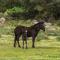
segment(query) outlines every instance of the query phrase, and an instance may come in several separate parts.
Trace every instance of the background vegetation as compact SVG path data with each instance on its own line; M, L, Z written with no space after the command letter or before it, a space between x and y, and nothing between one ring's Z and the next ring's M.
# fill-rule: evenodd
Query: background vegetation
M5 16L9 18L10 17L13 19L17 19L15 18L20 19L26 19L24 20L33 19L40 19L38 20L43 19L46 21L52 21L52 19L56 20L56 21L60 19L60 1L58 0L7 0L3 1L5 0L0 0L0 12L2 12Z

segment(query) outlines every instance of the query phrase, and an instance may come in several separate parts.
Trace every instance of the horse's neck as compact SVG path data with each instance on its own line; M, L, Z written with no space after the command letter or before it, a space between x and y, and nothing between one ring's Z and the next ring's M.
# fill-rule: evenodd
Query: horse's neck
M40 28L38 27L34 29L36 30L35 31L38 33L40 30Z
M36 25L32 28L34 28L36 35L37 37L37 35L40 30L40 26L38 25Z

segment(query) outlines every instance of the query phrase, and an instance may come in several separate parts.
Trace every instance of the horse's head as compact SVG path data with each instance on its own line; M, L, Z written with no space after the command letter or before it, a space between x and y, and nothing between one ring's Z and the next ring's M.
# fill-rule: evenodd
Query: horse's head
M42 21L37 24L39 24L39 28L44 31L45 31L45 26L43 21Z
M35 25L33 26L37 31L41 30L45 31L45 22L43 21L39 21L39 22L36 20L34 21Z

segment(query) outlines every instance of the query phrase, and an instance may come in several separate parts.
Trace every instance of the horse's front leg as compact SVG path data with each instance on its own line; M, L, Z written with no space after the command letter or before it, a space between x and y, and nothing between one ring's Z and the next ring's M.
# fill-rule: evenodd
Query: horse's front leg
M35 31L33 29L32 34L32 48L35 48Z
M27 30L25 33L26 37L25 37L26 49L28 48L27 45L27 40L28 36L27 35Z
M32 37L32 48L35 48L35 37Z
M35 48L35 34L33 32L32 39L32 48Z

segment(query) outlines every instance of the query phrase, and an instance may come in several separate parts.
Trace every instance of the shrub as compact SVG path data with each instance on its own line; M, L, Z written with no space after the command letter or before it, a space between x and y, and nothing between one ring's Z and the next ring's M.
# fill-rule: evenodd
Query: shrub
M36 39L37 39L37 41L43 40L47 39L45 36L44 32L40 31Z
M22 13L26 10L24 8L20 7L15 7L11 9L7 9L6 13L5 11L5 16L8 17L19 18L21 16L21 12Z

